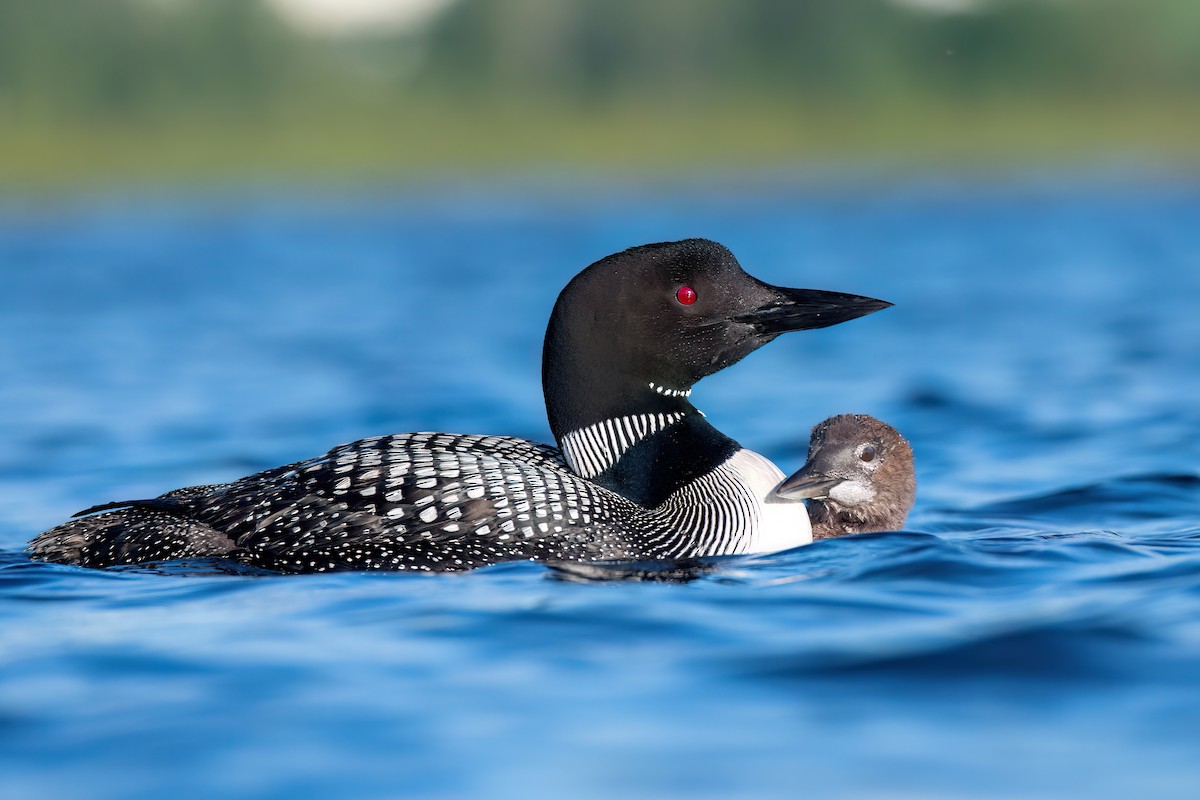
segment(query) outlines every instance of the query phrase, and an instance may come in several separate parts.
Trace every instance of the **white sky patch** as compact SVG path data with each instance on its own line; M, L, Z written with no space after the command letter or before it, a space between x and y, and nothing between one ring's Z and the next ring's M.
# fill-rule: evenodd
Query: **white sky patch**
M455 0L266 0L280 15L299 28L312 33L334 35L357 34L380 30L401 31L422 25Z
M988 4L988 0L892 0L893 3L924 11L939 13L967 13L981 10Z

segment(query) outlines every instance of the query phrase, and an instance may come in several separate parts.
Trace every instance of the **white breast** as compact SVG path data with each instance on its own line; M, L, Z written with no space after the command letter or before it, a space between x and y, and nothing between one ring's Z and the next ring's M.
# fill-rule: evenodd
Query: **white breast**
M752 528L752 536L738 547L737 552L746 554L774 552L812 543L811 525L803 500L790 500L776 497L773 492L785 476L774 464L761 455L743 448L722 465L736 475L756 502L758 518Z

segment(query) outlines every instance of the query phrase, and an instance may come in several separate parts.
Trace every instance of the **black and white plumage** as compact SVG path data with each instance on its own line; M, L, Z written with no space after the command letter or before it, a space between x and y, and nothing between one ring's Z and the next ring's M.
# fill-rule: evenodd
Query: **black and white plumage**
M323 456L251 475L228 484L181 489L153 499L101 505L33 539L29 549L34 558L96 567L189 557L222 557L278 571L309 572L342 569L457 570L517 559L585 561L685 557L782 549L811 540L804 504L772 494L784 475L771 463L721 434L687 400L694 382L734 362L784 331L828 326L886 307L887 303L852 295L773 287L747 276L727 249L702 239L634 248L598 261L575 277L559 296L547 332L543 363L543 383L551 427L563 450L510 437L425 433L373 437L337 447Z
M510 560L621 560L639 558L680 558L720 552L752 552L762 535L754 505L783 478L763 468L764 481L746 480L726 464L679 492L657 509L648 510L573 473L557 449L509 437L428 433L374 437L338 447L322 457L262 472L229 484L173 493L83 518L63 526L88 535L48 535L39 557L100 567L177 557L232 556L246 564L281 571L306 572L340 569L457 570ZM803 514L799 503L778 504ZM106 529L109 536L89 535Z
M778 487L776 494L784 499L807 499L814 540L851 534L901 530L914 503L916 488L913 452L907 440L892 427L869 415L847 414L829 418L813 427L806 464Z

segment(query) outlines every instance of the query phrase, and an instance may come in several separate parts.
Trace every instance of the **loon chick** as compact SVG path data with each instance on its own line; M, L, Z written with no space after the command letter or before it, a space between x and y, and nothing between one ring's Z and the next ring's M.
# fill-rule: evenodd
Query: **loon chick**
M193 557L224 557L257 567L295 573L343 569L460 570L508 560L605 560L670 558L786 549L812 540L803 504L772 496L783 475L772 463L718 432L688 400L693 385L787 331L826 327L885 308L889 303L855 295L774 287L747 275L727 248L705 239L639 246L601 259L575 276L557 298L545 337L542 378L550 427L562 450L510 437L423 433L373 437L337 447L320 457L260 472L227 484L183 488L153 499L100 505L36 537L28 547L33 558L94 567Z
M901 530L915 499L915 481L913 455L910 444L892 427L868 415L839 415L825 420L814 427L811 437L807 463L778 487L776 496L791 500L807 498L813 538L820 539L858 533Z

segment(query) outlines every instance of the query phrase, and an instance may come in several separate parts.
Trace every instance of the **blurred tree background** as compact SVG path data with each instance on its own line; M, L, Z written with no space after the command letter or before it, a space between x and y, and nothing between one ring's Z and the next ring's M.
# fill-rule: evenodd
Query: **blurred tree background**
M407 24L321 30L295 23L282 0L0 0L0 188L118 181L292 177L342 177L546 168L678 172L700 169L878 162L967 164L1110 158L1194 162L1200 153L1200 1L1180 0L444 0Z

